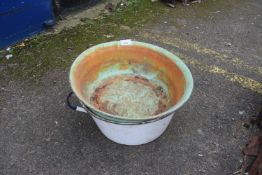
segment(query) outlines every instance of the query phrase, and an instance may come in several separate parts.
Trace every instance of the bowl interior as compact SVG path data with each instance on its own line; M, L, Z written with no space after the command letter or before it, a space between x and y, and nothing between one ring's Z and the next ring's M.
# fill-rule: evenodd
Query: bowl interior
M113 46L99 47L85 54L81 54L72 66L70 74L71 85L78 98L86 104L89 107L103 113L129 119L145 119L162 113L175 106L184 94L186 86L185 76L177 64L171 59L159 52L146 47L135 45L126 46L112 45Z

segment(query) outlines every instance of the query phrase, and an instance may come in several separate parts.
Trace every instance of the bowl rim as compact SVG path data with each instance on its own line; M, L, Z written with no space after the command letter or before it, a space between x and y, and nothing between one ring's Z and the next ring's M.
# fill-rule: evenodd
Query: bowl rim
M143 122L165 118L173 113L187 102L191 95L193 90L193 78L191 72L184 62L178 57L169 51L165 49L155 45L143 42L130 40L121 40L119 41L113 41L99 44L89 48L83 52L76 58L71 66L69 74L69 79L71 87L73 91L77 97L86 107L97 115L99 115L99 118L103 118L109 121L120 123L129 123ZM153 51L161 54L168 58L175 63L182 72L184 76L186 83L185 90L183 95L176 104L167 110L163 112L156 115L149 116L142 118L127 118L123 116L115 115L102 111L98 109L89 103L84 99L81 96L77 91L74 84L75 80L73 74L80 62L85 59L89 55L94 52L98 49L108 47L115 46L119 46L123 47L127 45L130 46L138 46L147 48Z

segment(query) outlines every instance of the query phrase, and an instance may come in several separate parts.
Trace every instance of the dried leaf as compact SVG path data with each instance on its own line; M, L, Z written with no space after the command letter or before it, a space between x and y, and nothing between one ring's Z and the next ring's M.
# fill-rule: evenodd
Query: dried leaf
M256 136L252 137L246 147L243 151L245 155L253 156L257 156L259 152L259 148L261 147L262 143L262 136Z
M260 150L259 154L255 161L252 165L252 166L249 172L249 175L262 175L262 150Z

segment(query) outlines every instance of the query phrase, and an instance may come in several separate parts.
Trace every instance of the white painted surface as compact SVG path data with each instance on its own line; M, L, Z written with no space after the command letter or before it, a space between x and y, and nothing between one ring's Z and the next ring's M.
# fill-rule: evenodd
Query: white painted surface
M152 141L156 139L161 136L164 131L165 131L171 120L173 116L173 114L169 115L169 116L154 122L144 124L134 125L126 125L116 124L104 121L94 117L92 117L99 128L104 135L109 139L117 143L127 145L139 145L147 143Z
M128 40L120 40L120 45L131 45L132 43L131 39L126 39Z
M83 112L83 113L87 113L87 111L82 107L77 106L76 109L76 111Z

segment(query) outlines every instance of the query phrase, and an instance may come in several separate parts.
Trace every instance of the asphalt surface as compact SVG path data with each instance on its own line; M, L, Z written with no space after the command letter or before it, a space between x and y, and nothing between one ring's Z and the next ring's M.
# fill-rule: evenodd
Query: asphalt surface
M114 143L104 137L90 117L85 114L74 112L66 107L65 99L70 90L68 79L68 70L54 70L49 72L41 79L42 83L33 86L22 82L10 80L1 83L0 100L0 174L151 174L172 174L176 175L209 174L217 175L226 174L232 174L240 169L242 158L242 150L252 130L244 128L243 124L248 121L249 116L256 114L262 104L262 21L262 1L258 0L249 1L240 1L233 6L226 10L218 9L210 13L210 17L204 18L191 17L193 18L174 17L171 9L158 20L146 25L138 32L134 32L133 39L149 42L163 47L181 57L189 67L192 72L195 82L192 97L185 106L178 110L166 132L158 140L145 145L128 147Z

